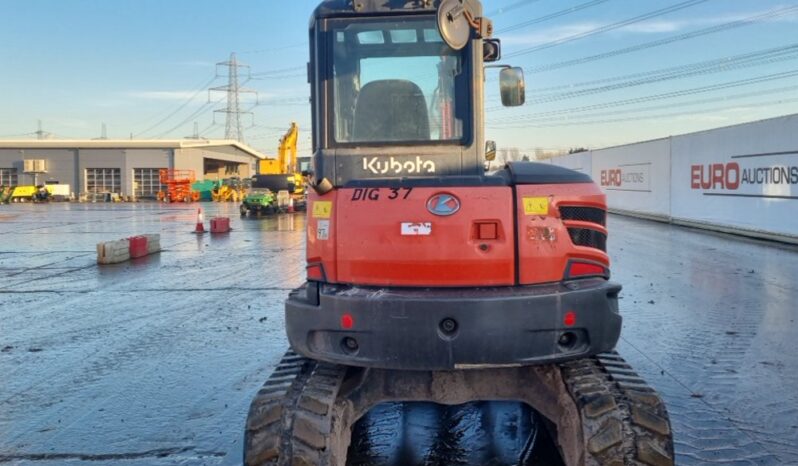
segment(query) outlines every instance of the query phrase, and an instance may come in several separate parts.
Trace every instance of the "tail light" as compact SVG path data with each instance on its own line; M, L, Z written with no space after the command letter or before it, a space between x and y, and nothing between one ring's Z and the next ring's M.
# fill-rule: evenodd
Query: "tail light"
M607 267L601 264L593 262L581 261L570 261L567 268L566 279L584 278L591 277L598 277L609 278L609 271Z

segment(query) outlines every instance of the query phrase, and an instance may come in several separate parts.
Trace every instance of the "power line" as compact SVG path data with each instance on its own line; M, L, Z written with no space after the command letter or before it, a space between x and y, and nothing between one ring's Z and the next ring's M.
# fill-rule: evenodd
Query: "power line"
M748 104L743 106L737 105L712 108L687 112L676 112L639 116L600 120L564 120L561 122L545 122L528 124L521 126L488 127L492 129L514 129L537 128L545 128L575 126L585 126L646 120L678 117L683 116L704 114L737 109L743 110L784 104L798 102L798 98L791 98Z
M264 102L260 102L257 106L269 105L273 106L296 105L305 105L309 103L308 96L303 96L301 97L289 97L278 99L272 99Z
M216 121L212 121L212 123L200 131L199 130L199 135L201 136L207 133L212 129L217 126L219 126L217 122Z
M277 75L269 76L255 77L249 78L252 80L277 80L282 79L297 78L304 77L307 75L304 73L298 73L294 74Z
M174 116L181 111L190 103L214 81L218 78L214 76L206 82L195 92L185 101L181 104L173 111L169 113L169 114L146 129L135 134L134 136L138 137L145 134L150 132L156 128L163 124Z
M537 73L554 70L587 63L647 49L708 35L754 24L798 11L798 5L774 10L764 13L710 27L676 35L661 39L585 57L533 67L528 67L524 70L531 73Z
M549 103L572 98L618 90L671 80L706 75L721 72L765 65L798 58L798 43L794 45L714 60L681 67L684 71L669 71L675 68L665 69L658 73L653 73L646 77L608 85L572 91L546 94L527 100L527 104L536 104ZM501 105L487 108L488 112L503 109Z
M24 137L36 135L36 132L30 132L28 133L16 134L4 135L0 135L0 138L4 138L7 139L9 138Z
M507 54L505 58L511 58L550 48L556 46L611 31L650 19L668 14L688 8L703 3L709 0L687 0L667 7L628 19L565 37Z
M798 70L791 70L786 72L776 73L757 77L700 87L659 94L604 103L569 109L554 111L563 114L588 111L628 105L691 95L755 84L798 76ZM536 117L536 114L527 114L501 118L494 121L514 122Z
M595 113L587 115L577 115L577 118L591 118L620 115L624 115L669 109L674 108L680 108L688 106L693 106L753 98L776 94L784 94L798 90L798 85L794 85L778 88L734 94L716 97L651 106L646 107ZM573 109L565 109L539 113L530 118L525 118L523 122L524 125L531 123L552 121L552 119L559 119L559 121L572 121L574 117L568 115L572 113L581 113L569 111ZM517 127L521 128L525 126L502 126L505 127Z
M491 17L492 16L497 16L523 7L540 1L542 0L521 0L504 7L501 7L488 13L487 16Z
M306 42L301 43L295 43L277 47L260 49L246 51L240 52L243 54L253 54L266 53L284 50L303 47L308 47L309 44Z
M294 66L280 69L270 70L262 72L251 73L251 76L255 76L278 75L282 75L294 71L306 69L306 65L300 65L298 66Z
M605 78L541 88L527 89L527 94L545 93L548 92L603 84L632 79L674 74L680 72L689 72L698 69L711 69L717 67L724 67L729 66L742 60L769 55L780 55L783 53L794 53L798 47L798 42L790 45L765 49L754 52L725 57L671 67Z
M158 134L155 138L157 139L162 138L168 134L180 128L187 123L191 121L202 113L207 110L214 105L220 102L225 99L220 99L216 101L211 101L207 102L200 107L194 112L179 123L169 129Z
M537 24L583 10L595 6L605 3L611 0L591 0L591 1L577 5L573 7L562 10L543 16L507 27L496 31L497 34L515 31L532 25Z

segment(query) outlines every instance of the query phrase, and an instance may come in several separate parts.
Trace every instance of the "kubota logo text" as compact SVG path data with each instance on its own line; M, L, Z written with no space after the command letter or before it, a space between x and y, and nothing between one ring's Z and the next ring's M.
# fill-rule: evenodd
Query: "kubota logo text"
M434 162L429 160L423 160L419 155L413 160L401 161L393 157L387 158L373 157L371 158L363 157L363 170L368 171L374 174L423 174L431 174L436 172L436 166Z

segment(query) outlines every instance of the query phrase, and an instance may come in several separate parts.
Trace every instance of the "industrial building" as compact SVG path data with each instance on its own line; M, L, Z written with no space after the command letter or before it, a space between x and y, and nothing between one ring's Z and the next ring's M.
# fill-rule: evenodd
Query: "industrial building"
M197 180L217 180L234 177L246 178L255 174L258 161L266 157L247 145L231 140L107 140L0 140L0 186L14 186L48 184L70 185L70 191L76 197L92 194L111 193L145 199L156 197L158 192L163 190L159 177L159 169L192 170Z

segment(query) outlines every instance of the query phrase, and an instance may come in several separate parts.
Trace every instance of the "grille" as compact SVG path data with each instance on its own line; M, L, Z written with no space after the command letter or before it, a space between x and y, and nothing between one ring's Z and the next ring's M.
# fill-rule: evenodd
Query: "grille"
M578 206L561 206L559 208L561 216L563 220L582 221L590 222L598 224L602 226L606 226L606 211L598 208Z
M574 245L590 247L606 252L606 235L598 231L589 229L575 228L568 228L569 234Z

